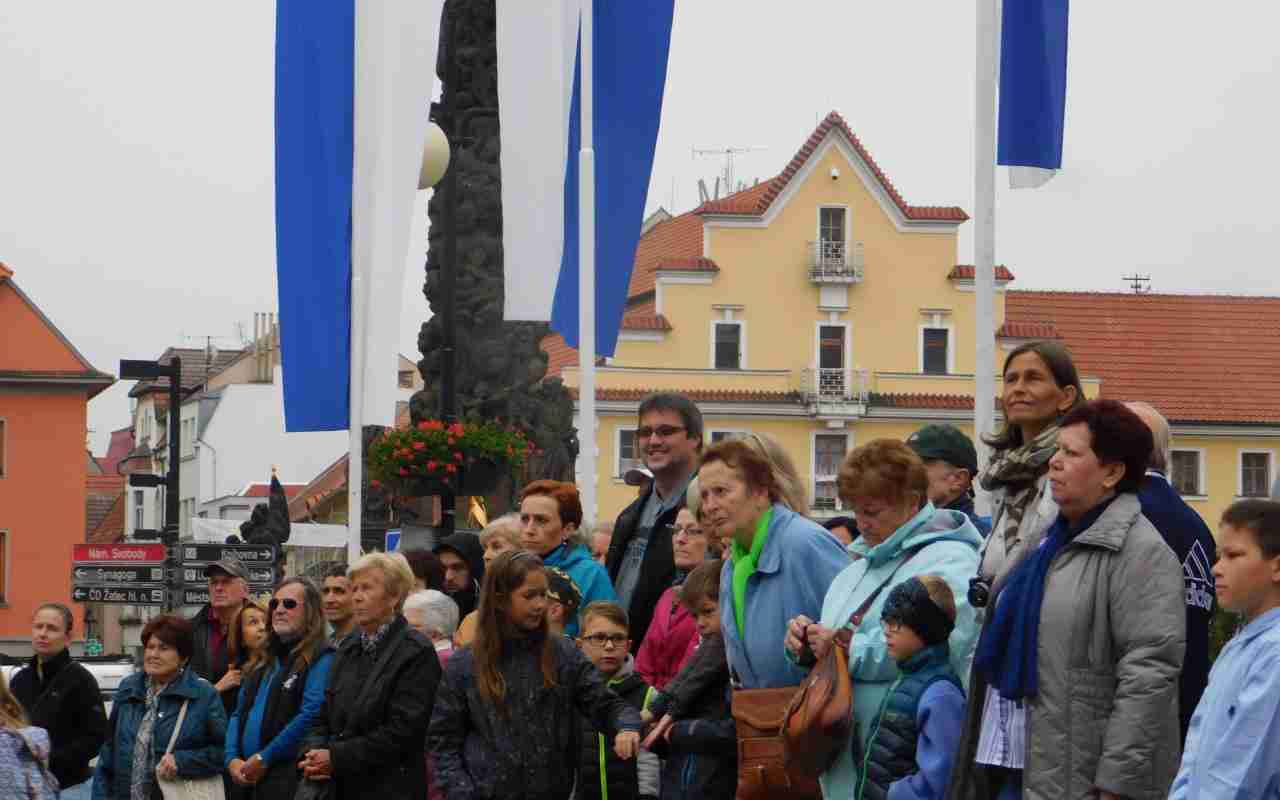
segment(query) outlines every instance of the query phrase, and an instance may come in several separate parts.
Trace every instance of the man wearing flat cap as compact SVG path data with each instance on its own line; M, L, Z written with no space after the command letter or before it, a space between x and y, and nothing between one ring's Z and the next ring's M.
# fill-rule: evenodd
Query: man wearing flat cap
M978 470L976 449L971 439L954 425L932 424L919 429L906 440L906 444L924 461L928 476L928 498L937 508L959 511L967 515L981 534L986 537L991 529L991 518L976 516L972 482Z
M239 560L229 558L208 565L204 572L208 585L209 600L192 619L194 646L189 666L199 675L212 683L219 692L229 716L234 707L241 678L239 669L229 668L228 641L230 627L245 602L248 592L249 572Z

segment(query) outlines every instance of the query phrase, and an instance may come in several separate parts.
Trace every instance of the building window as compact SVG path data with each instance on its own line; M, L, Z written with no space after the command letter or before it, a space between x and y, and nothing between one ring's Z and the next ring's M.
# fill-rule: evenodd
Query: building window
M819 209L819 257L823 266L842 267L846 266L846 209L837 207L825 207Z
M1170 479L1176 491L1182 496L1200 496L1204 494L1201 482L1201 453L1196 450L1175 450L1171 452Z
M737 322L716 322L714 326L714 369L742 369L742 350L741 346L742 332L742 325Z
M949 330L945 328L937 328L925 327L922 332L923 374L948 374L948 364Z
M1243 452L1240 456L1240 481L1241 495L1247 497L1267 497L1270 491L1271 475L1270 452Z
M744 430L716 430L710 432L710 440L712 444L727 440L744 438L750 435L750 431Z
M817 434L814 441L814 509L824 511L838 510L840 506L836 485L836 478L845 457L847 448L847 438L845 434Z
M145 493L141 490L136 490L133 492L134 504L134 523L133 527L134 531L145 528Z
M7 474L6 468L7 460L6 443L7 423L5 419L0 419L0 478L4 478Z
M617 476L622 477L631 469L645 466L637 447L635 429L620 429L618 433L617 456Z
M398 384L399 388L413 388L413 372L410 370L403 370L398 372Z

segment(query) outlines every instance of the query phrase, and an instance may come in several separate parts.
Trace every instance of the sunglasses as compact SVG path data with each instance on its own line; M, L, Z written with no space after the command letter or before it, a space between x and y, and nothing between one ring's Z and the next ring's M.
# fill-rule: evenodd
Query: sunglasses
M281 599L272 598L268 604L268 609L271 613L279 606L283 605L284 608L291 611L295 609L299 606L299 601L291 598Z

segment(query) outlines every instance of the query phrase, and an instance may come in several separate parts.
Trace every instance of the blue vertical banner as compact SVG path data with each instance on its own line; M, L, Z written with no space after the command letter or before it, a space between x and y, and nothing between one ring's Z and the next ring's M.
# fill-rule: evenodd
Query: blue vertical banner
M1062 163L1067 75L1068 0L1003 0L1001 39L997 163L1011 167L1050 171L1058 170ZM1043 172L1038 179L1031 179L1022 185L1038 185L1052 176L1052 172Z
M351 347L351 241L355 29L354 0L277 0L275 126L275 167L277 279L286 431L348 430Z
M594 0L593 142L595 151L596 243L596 353L604 357L614 354L624 309L650 181L663 102L675 0L651 0L647 2L618 2ZM579 282L578 277L579 241L579 151L581 139L581 84L579 67L575 67L570 109L564 185L564 218L563 251L551 314L551 327L573 347L578 347Z

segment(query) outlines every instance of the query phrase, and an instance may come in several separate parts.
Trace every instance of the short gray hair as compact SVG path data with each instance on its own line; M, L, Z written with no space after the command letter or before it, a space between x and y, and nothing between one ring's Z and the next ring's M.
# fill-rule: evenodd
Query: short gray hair
M509 512L490 521L481 531L479 535L480 544L483 548L493 536L502 536L508 539L514 546L519 547L519 538L521 526L519 513Z
M404 613L415 612L422 614L425 630L451 640L459 623L460 610L455 601L440 591L432 590L414 591L405 601Z
M1141 418L1151 431L1153 438L1153 447L1147 468L1155 470L1167 475L1171 459L1171 442L1170 427L1168 421L1155 407L1148 403L1139 401L1125 403L1127 407Z
M404 602L414 587L414 575L405 556L398 552L389 554L384 552L376 551L362 556L348 568L348 579L354 581L356 575L375 568L382 576L384 590L398 598L397 611L402 610Z

